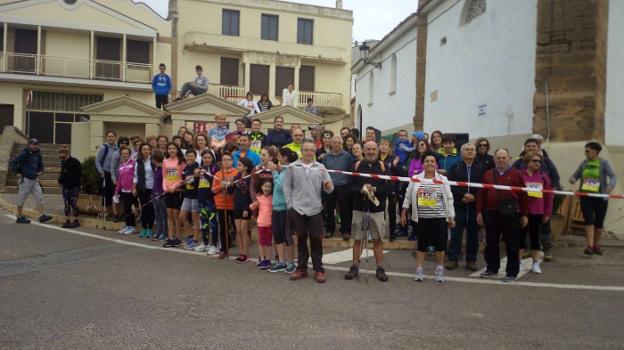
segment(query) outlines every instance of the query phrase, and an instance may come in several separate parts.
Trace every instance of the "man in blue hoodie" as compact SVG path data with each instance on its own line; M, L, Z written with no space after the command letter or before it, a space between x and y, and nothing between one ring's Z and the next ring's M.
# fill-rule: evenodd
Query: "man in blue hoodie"
M164 105L168 104L168 99L169 95L172 85L170 76L165 73L166 66L163 62L159 66L159 74L155 75L152 82L152 88L155 94L156 108L161 109Z
M17 223L26 224L31 222L21 213L28 194L32 194L36 202L37 210L39 213L39 221L43 223L53 218L43 213L44 199L42 189L37 178L42 177L44 168L40 151L38 146L39 141L33 138L28 140L26 148L14 159L10 161L10 168L20 175L17 198L16 197L17 211Z

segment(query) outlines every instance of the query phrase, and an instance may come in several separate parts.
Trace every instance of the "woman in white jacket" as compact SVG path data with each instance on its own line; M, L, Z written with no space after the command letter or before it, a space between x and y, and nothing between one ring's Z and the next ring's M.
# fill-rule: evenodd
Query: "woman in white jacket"
M288 83L287 88L283 89L282 94L282 100L283 98L282 106L287 106L285 105L291 106L296 108L298 107L299 97L299 92L295 90L294 91L294 87L293 83Z
M424 169L420 174L413 176L420 182L411 182L407 188L401 216L401 225L406 225L408 220L407 213L411 205L411 220L417 223L418 233L418 242L416 262L417 267L415 281L424 281L423 264L428 246L434 246L437 266L435 270L435 281L444 283L444 269L443 265L448 236L448 228L455 227L455 216L452 193L449 184L436 184L431 180L448 180L445 176L437 173L437 159L434 153L425 153L421 159Z
M261 112L256 101L254 101L252 92L247 92L246 97L246 98L240 101L239 104L241 106L248 109L250 111L248 115L248 116L252 116L256 114Z

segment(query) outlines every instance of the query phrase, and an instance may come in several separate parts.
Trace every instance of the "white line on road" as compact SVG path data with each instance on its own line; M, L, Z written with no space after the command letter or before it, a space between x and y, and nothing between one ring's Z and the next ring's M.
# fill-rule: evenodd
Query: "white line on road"
M567 284L544 283L534 282L523 282L517 281L510 283L503 283L496 279L467 278L463 277L453 277L447 276L445 280L453 282L477 284L487 284L501 286L520 286L546 288L580 290L605 291L624 292L624 286L605 286L589 285ZM167 248L113 238L102 236L81 231L63 228L47 224L43 224L33 221L32 224L50 229L101 240L108 241L124 245L154 250L160 250L169 252L193 255L202 256L206 256L205 253L183 250L184 249ZM414 278L413 274L394 272L387 272L387 276L410 278ZM325 270L336 271L348 271L348 268L333 266L325 266ZM360 269L360 273L364 273L374 275L376 271ZM15 220L15 215L4 215ZM432 278L428 279L433 282Z
M529 271L530 271L532 267L533 259L531 258L521 259L521 267L517 276L517 280L518 279L525 275ZM507 257L500 260L500 265L497 277L502 278L506 276ZM471 274L470 277L479 277L481 273L486 272L486 266L480 270Z

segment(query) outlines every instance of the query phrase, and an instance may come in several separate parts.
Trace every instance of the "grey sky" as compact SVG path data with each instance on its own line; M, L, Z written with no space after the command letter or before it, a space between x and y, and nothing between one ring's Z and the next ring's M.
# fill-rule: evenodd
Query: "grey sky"
M417 8L417 0L388 0L384 1L374 0L343 0L343 8L353 10L354 21L353 28L353 40L361 41L368 39L380 39ZM164 17L167 15L167 0L134 0L148 4ZM303 3L331 7L335 7L335 0L297 0L292 2Z

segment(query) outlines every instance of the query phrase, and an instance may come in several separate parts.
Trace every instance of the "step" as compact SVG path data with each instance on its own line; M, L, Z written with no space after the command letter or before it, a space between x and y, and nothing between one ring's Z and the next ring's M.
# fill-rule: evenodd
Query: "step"
M45 180L39 180L40 184L45 188L50 187L59 187L57 180L47 180L43 179ZM9 186L17 186L17 179L15 178L9 179L11 178L7 178L6 185Z
M60 187L44 187L43 190L44 194L61 194L62 192ZM7 185L6 187L5 185L4 192L7 193L17 193L17 186L12 185L12 186Z
M64 144L57 144L41 143L38 145L40 150L54 150L58 151L58 149L63 148L67 148L71 146L72 145ZM17 148L22 149L26 148L26 144L24 143L15 143L13 148Z
M59 173L49 172L44 172L44 174L40 177L38 178L41 180L58 180L58 178L60 174ZM17 175L13 174L15 173L11 173L7 175L6 179L9 180L17 179Z

